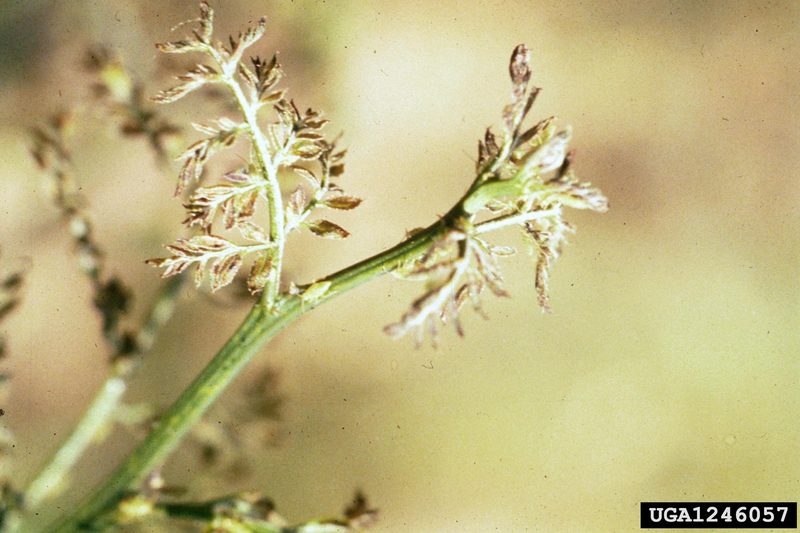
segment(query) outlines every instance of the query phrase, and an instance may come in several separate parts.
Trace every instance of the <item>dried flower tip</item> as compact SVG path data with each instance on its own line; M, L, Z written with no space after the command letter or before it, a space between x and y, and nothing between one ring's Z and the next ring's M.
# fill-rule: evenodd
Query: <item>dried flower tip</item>
M362 203L362 199L350 196L343 195L341 196L337 196L326 200L321 204L327 207L339 210L350 210L356 208Z
M248 289L251 294L256 294L262 291L269 282L272 275L272 270L274 250L270 249L259 255L256 259L249 274L247 283Z
M195 31L194 33L199 41L205 44L210 44L213 31L213 26L214 12L206 0L202 0L200 4L200 32Z
M304 224L308 229L318 236L331 239L342 239L347 237L351 234L343 228L332 222L325 220L318 220L320 221L315 221Z
M514 85L518 85L527 84L531 76L530 61L530 50L525 44L521 44L515 47L512 53L509 68L510 77Z
M571 128L566 128L555 135L543 146L532 152L524 164L524 172L537 175L545 174L554 170L558 169L563 165L567 153L568 145L571 139Z

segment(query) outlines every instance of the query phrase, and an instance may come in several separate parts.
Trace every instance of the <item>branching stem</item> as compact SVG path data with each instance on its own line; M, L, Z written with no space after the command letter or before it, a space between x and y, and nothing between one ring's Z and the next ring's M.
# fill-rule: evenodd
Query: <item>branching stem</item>
M136 489L151 471L161 465L210 406L265 343L303 314L347 291L390 271L423 254L449 230L472 226L479 198L483 204L519 191L521 180L481 181L479 175L467 192L448 213L428 227L389 249L320 280L316 283L330 283L326 292L310 302L296 295L277 300L262 300L252 307L242 323L208 365L164 414L158 425L94 493L87 501L55 528L47 531L66 533L89 528L102 516L110 511L125 494ZM477 225L481 234L510 224L509 219L502 218ZM538 216L533 213L525 213L528 221ZM267 171L273 168L264 160Z
M244 93L239 82L235 78L235 70L228 68L229 62L225 60L213 46L208 46L207 51L214 59L222 71L221 80L231 91L247 125L248 132L251 139L260 173L267 184L265 190L269 215L269 229L270 239L275 248L272 263L270 281L263 291L261 301L268 309L272 309L276 302L279 292L285 240L283 202L277 172L280 161L280 155L271 155L266 138L258 123L258 103L250 100Z
M241 55L209 44L213 11L203 1L201 27L194 40L162 44L163 51L204 50L214 59L221 73L202 64L183 78L186 84L162 92L159 101L173 101L202 83L220 82L230 89L247 126L255 157L254 164L264 180L270 223L268 244L275 249L267 270L269 278L259 302L254 304L238 328L209 363L164 414L146 438L126 458L80 507L46 532L67 533L101 528L114 523L114 511L122 498L139 490L149 474L162 465L188 432L253 357L273 337L305 313L343 293L385 273L409 266L439 246L445 238L463 237L459 256L446 264L452 270L438 293L433 292L418 301L427 302L444 318L448 309L456 304L454 294L460 285L472 291L472 285L462 285L463 278L478 274L496 295L505 295L499 275L488 252L470 248L470 238L511 225L547 218L555 229L563 232L565 226L557 199L552 202L525 202L542 194L541 174L564 168L569 131L526 144L540 130L535 127L522 134L518 130L536 94L528 90L529 50L523 44L516 47L509 67L514 88L511 105L505 108L506 139L499 148L490 131L479 146L480 168L464 196L439 220L389 249L306 286L304 291L280 292L281 271L286 233L292 223L287 225L277 169L290 165L294 157L316 159L296 146L294 134L314 121L313 131L320 128L318 115L309 111L302 119L293 103L282 100L276 106L285 127L279 141L258 127L259 91L246 96L235 69ZM570 182L572 196L565 196L573 207L605 210L604 197L580 184ZM545 306L547 267L557 253L542 254L537 265L537 289ZM402 332L425 324L413 318L434 316L427 307L422 313L412 307L412 312L401 326ZM543 250L557 249L559 233L533 231L535 238L543 239ZM476 214L499 203L504 214L475 225ZM254 60L260 83L269 84L259 61ZM331 222L322 221L338 230L339 237L348 233ZM524 146L527 150L520 159L512 154ZM471 272L470 251L475 256L475 272ZM313 196L312 203L318 203L322 196ZM288 120L284 114L294 112L294 118ZM243 77L253 77L244 69ZM159 266L171 260L159 260Z
M185 277L179 275L164 282L152 305L143 325L136 336L137 353L126 355L127 362L115 361L113 374L107 378L98 391L78 423L50 460L29 484L24 494L24 509L28 514L40 507L43 502L55 496L64 485L71 470L92 444L96 444L105 430L113 421L123 396L127 390L127 379L139 359L152 348L156 335L172 316L176 299Z
M538 210L519 213L499 217L475 225L475 233L482 234L497 230L505 227L519 225L529 221L550 217L560 212L560 207L555 207L548 209Z
M344 292L394 269L425 252L443 233L452 219L447 216L390 249L327 277L324 281L331 282L328 291L318 299L310 303L297 296L287 297L275 312L270 312L261 305L254 305L240 326L209 364L163 416L156 427L117 470L97 489L91 497L63 522L47 531L69 533L83 529L89 529L98 517L111 510L121 497L141 483L151 471L162 463L213 402L263 345L289 324L306 312Z

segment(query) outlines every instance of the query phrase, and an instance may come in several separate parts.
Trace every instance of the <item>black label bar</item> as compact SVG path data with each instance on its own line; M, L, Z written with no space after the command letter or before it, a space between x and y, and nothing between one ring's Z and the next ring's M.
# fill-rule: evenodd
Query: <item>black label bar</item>
M710 528L725 529L750 528L797 528L797 502L640 502L640 527L644 529L648 528L671 529L706 529Z

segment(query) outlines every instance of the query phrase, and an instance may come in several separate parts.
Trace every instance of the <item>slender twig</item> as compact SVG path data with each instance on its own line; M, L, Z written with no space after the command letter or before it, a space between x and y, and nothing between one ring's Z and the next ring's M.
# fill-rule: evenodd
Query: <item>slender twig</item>
M136 338L137 351L133 356L126 354L124 363L120 359L114 366L114 372L103 383L80 420L67 438L49 461L29 484L24 494L25 511L30 512L37 508L46 500L56 495L63 486L69 472L90 446L98 442L115 415L122 398L127 389L127 379L133 367L130 363L139 359L151 349L157 333L173 314L176 299L185 277L180 275L165 281L154 301L146 319Z
M280 286L280 278L285 240L283 206L278 179L278 169L281 162L280 154L271 154L267 141L258 123L258 105L247 97L235 77L235 69L228 68L229 64L235 66L239 62L235 57L227 62L213 46L207 46L207 53L216 61L222 72L221 80L231 91L247 125L247 129L253 145L257 163L262 176L268 185L265 189L268 204L270 241L275 247L272 259L272 274L270 283L266 286L262 294L261 301L267 308L272 308L276 301Z
M287 296L271 311L258 304L254 305L242 323L208 365L165 413L155 428L116 471L70 516L49 531L69 532L88 527L100 516L108 512L125 493L136 488L152 470L159 466L177 446L185 435L261 347L287 326L303 314L347 291L390 271L423 254L451 228L458 227L465 217L472 217L464 211L464 204L476 195L490 200L495 192L499 197L507 195L506 188L490 188L489 192L472 187L450 212L433 224L393 247L372 257L331 275L316 283L329 284L327 291L312 301L305 300L301 295Z
M47 464L28 486L24 493L26 511L30 512L37 508L46 500L56 495L63 488L69 471L101 432L106 428L114 414L123 395L128 388L123 378L111 377L104 382L80 420L69 436L59 448Z
M95 239L91 220L76 196L77 184L72 175L72 166L65 144L64 134L67 120L63 115L52 120L49 129L37 129L34 133L35 143L33 153L42 168L47 171L54 185L54 203L68 223L70 233L76 244L79 268L88 277L93 289L95 305L101 313L103 323L102 333L111 350L112 370L90 403L86 411L67 438L30 483L23 495L25 513L30 513L63 488L70 471L90 446L99 441L116 413L122 397L127 389L126 381L145 353L149 351L157 333L172 315L176 298L183 281L182 276L164 282L139 330L133 333L123 330L120 319L127 311L129 297L127 289L117 278L104 275L103 252Z
M532 211L498 217L475 225L475 230L476 234L482 234L493 231L509 226L516 226L529 221L550 217L561 212L559 207L549 209Z

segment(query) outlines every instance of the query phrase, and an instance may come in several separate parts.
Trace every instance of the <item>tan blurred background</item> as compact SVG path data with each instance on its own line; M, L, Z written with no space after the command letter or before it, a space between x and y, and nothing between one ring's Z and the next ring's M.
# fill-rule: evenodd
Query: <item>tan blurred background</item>
M536 309L532 262L523 254L506 262L505 274L514 299L484 301L490 321L467 315L465 340L447 331L438 351L385 337L382 326L397 319L421 287L387 278L361 288L309 314L274 340L221 402L233 416L219 418L237 432L252 430L236 423L237 396L267 367L279 373L278 392L284 399L276 444L246 447L249 468L232 476L203 466L191 444L168 465L168 480L198 498L243 489L263 489L291 521L336 514L359 486L383 512L376 531L630 531L638 529L638 502L645 500L796 500L800 491L800 395L799 179L800 5L788 2L277 2L217 1L220 32L233 32L265 13L270 32L258 51L279 50L295 100L327 112L349 149L345 188L367 200L358 210L334 217L354 235L344 243L299 238L290 246L289 276L304 282L385 248L449 208L471 179L476 140L487 125L497 124L509 91L506 66L512 46L523 41L534 50L534 83L544 88L533 115L555 115L575 129L576 171L602 188L612 202L609 214L569 213L579 230L552 275L552 316ZM30 256L34 265L20 311L0 327L9 338L13 391L1 422L17 434L15 478L23 484L62 440L104 376L106 355L86 282L77 272L63 228L26 150L28 128L61 107L89 99L88 79L79 66L84 49L95 41L109 46L152 91L166 87L165 64L151 43L170 38L169 27L196 14L194 1L5 1L0 7L0 236L4 260ZM78 130L75 159L111 269L137 288L137 310L155 292L157 274L142 263L180 233L181 207L171 197L175 179L159 170L143 140L123 140L98 112ZM213 354L245 313L246 304L224 307L190 290L133 384L132 399L164 408ZM81 488L102 478L139 435L124 431L81 464ZM196 98L167 112L180 123L211 118ZM498 242L516 244L517 234L498 235Z

